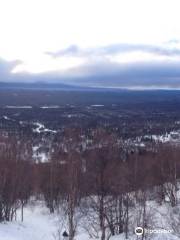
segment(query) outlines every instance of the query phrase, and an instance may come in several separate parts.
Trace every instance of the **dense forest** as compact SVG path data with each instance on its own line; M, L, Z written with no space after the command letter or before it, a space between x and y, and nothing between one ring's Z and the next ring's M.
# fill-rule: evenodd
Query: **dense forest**
M137 147L133 149L124 144L123 140L101 128L98 128L85 134L81 129L74 128L64 129L64 132L57 136L52 143L48 161L44 162L35 162L32 155L32 141L26 136L1 134L0 139L0 222L16 220L16 211L21 208L21 219L24 219L23 212L24 206L33 198L37 201L41 199L48 208L50 213L60 212L67 222L69 237L70 240L75 239L76 231L79 226L84 222L83 226L91 237L98 237L100 233L100 240L105 240L112 236L124 233L127 240L136 225L146 228L152 225L153 218L148 211L147 204L149 200L154 200L160 205L166 202L172 207L176 207L178 200L179 172L180 166L179 159L180 147L170 144L153 142L146 148L141 149ZM180 219L176 220L175 227L180 223ZM136 214L132 218L131 213L136 210ZM147 239L144 233L141 239ZM179 234L179 227L174 230Z

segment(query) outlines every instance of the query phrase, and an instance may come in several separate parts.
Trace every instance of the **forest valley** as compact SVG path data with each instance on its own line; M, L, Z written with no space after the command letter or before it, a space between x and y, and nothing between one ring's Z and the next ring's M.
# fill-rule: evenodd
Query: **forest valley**
M124 239L128 239L134 232L135 227L139 226L143 228L148 228L153 226L154 214L149 208L148 203L153 200L157 205L157 210L164 204L168 204L171 209L176 209L180 200L178 195L180 172L180 163L179 159L180 151L180 146L176 144L165 143L153 141L143 148L129 146L120 138L115 134L101 128L96 128L85 132L80 128L65 128L61 134L56 134L51 142L48 160L43 162L34 160L33 153L32 139L26 135L20 134L8 134L3 131L0 132L0 222L16 221L17 210L21 212L21 221L24 221L24 208L30 202L32 198L36 201L42 201L49 210L50 214L56 213L60 215L66 225L66 230L69 236L69 240L74 240L79 228L83 228L91 238L99 238L103 240L109 239L113 236L119 236L123 233ZM171 217L169 223L175 235L180 237L180 217L177 213ZM151 239L144 231L140 239Z

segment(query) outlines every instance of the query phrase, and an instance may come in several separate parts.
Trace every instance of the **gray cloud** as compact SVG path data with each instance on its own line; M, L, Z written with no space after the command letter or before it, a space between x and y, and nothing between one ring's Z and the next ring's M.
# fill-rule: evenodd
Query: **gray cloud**
M79 53L83 51L81 50L80 50L78 46L74 45L73 45L69 46L69 47L59 51L55 52L46 52L46 54L56 58L57 57L63 56L66 55L74 55L81 54Z
M84 77L76 78L70 80L74 84L87 86L91 86L120 87L149 87L153 86L154 87L159 87L180 88L180 63L170 63L160 62L156 63L150 62L144 63L134 63L126 65L124 64L118 65L120 64L114 64L94 65L83 67L83 71L87 73Z
M180 50L173 48L167 48L155 46L138 44L135 45L131 44L118 44L114 45L93 49L83 50L78 47L73 45L68 48L55 53L49 53L52 57L69 56L88 56L95 56L92 61L88 61L80 67L74 68L69 71L63 73L57 72L51 72L40 74L29 74L25 73L15 74L11 74L11 70L21 61L8 62L1 59L0 62L0 81L33 82L37 81L40 82L58 82L76 85L88 86L109 87L157 87L164 88L162 87L176 88L180 88L180 61L163 61L130 63L114 63L107 60L102 57L100 60L96 61L96 56L103 56L107 54L114 54L134 51L139 50L146 52L151 52L158 55L175 56L180 56Z
M7 81L9 79L11 79L11 72L14 68L17 65L21 63L22 62L17 60L15 61L5 61L4 59L0 59L0 81L4 81L2 80Z
M56 58L66 55L67 56L77 56L81 57L83 56L90 60L93 55L93 61L89 61L84 65L71 71L73 76L74 72L74 77L71 78L71 83L79 85L97 86L116 87L148 87L152 86L157 87L170 87L175 88L180 87L180 61L158 61L154 62L150 61L149 62L129 63L124 64L113 63L108 60L104 57L108 55L112 55L120 54L137 51L154 54L158 56L169 56L173 57L180 56L180 49L173 47L173 44L177 44L180 42L177 40L172 40L161 46L156 45L138 44L115 44L98 48L82 49L75 45L70 46L70 47L60 51L48 54ZM83 73L78 76L80 77L75 77L77 73ZM97 55L100 60L96 61Z
M45 53L49 55L56 58L59 57L66 55L67 56L86 56L86 57L94 55L94 56L99 55L103 55L101 56L108 55L112 55L137 51L156 54L156 55L169 56L180 56L180 49L173 47L169 48L168 45L172 44L173 43L178 43L177 39L175 42L175 40L167 43L167 47L160 46L156 45L140 44L128 44L124 43L118 44L114 44L96 48L82 49L75 45L71 45L71 46L65 49L55 52L47 52Z

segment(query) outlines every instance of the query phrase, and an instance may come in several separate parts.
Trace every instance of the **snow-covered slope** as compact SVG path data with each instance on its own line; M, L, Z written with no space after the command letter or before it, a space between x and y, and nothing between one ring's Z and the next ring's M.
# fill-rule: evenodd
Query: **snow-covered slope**
M61 221L61 217L56 214L49 214L49 210L46 208L42 202L37 203L35 205L31 203L24 210L24 220L25 221L21 222L21 217L20 210L17 214L17 220L12 222L6 223L1 223L0 226L0 240L62 240L62 234L58 232L60 231L64 231L65 230L62 225ZM88 235L82 232L81 231L76 238L76 240L89 240L89 239Z
M20 212L18 212L17 217L17 221L12 222L8 223L0 223L0 240L63 240L61 232L65 230L61 222L63 220L59 214L49 214L49 212L42 202L35 203L34 205L32 201L24 211L24 222L21 222L20 217ZM153 220L154 224L153 229L158 228L171 229L171 214L175 211L174 217L179 214L179 207L172 209L168 204L164 204L160 206L153 201L148 201L148 208L152 210ZM148 237L149 240L180 240L180 238L174 232L165 234L163 233L150 234ZM92 240L86 233L79 229L78 233L75 240ZM109 238L111 240L125 240L125 235L121 233L121 235ZM141 239L141 236L139 237L132 233L130 233L128 240L136 240ZM130 213L135 215L135 212ZM58 230L60 233L59 235Z
M0 224L0 240L43 240L41 239L48 240L54 240L53 235L56 231L56 220L55 216L50 216L47 209L39 204L35 206L29 206L25 208L24 215L24 222L20 222L20 212L18 215L17 221L15 221L11 223L4 223Z

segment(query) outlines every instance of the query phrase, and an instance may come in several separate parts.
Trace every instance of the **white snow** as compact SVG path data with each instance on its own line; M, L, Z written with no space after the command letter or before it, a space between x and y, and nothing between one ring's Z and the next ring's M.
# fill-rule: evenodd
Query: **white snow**
M33 158L35 161L36 162L40 162L45 163L43 162L48 162L50 157L49 158L49 153L44 152L40 151L39 152L39 147L37 146L35 146L32 148L33 152Z
M41 133L42 132L47 132L56 133L57 131L46 128L45 128L44 124L37 122L36 122L33 124L37 127L34 129L33 128L33 132Z
M18 211L17 218L17 220L12 222L6 223L1 223L0 226L0 240L60 240L64 239L62 238L62 233L65 229L61 223L61 218L57 215L59 214L49 214L49 212L47 208L40 201L39 203L34 205L30 205L24 209L24 220L25 221L21 222L20 217L20 211ZM86 234L82 232L81 233L77 235L75 239L78 240L90 240L90 239L87 234ZM59 230L61 233L59 234ZM57 237L60 236L61 238Z
M175 130L177 131L171 131L171 132L160 135L154 135L156 134L151 135L147 135L136 137L136 139L134 140L130 139L126 140L126 143L131 143L135 145L136 146L145 147L146 145L146 140L157 142L165 143L176 144L180 144L180 130Z
M5 116L2 117L6 120L11 120L9 117Z
M95 105L91 105L91 107L104 107L104 105L98 104L93 104Z
M51 106L43 106L39 108L46 109L55 109L60 107L57 105L53 105Z
M37 206L37 204L34 208L34 206L30 206L27 208L25 208L24 215L24 222L21 222L19 218L18 220L11 223L1 223L0 226L0 240L40 240L44 239L49 240L55 240L53 236L53 235L57 230L57 221L55 216L53 217L49 215L47 209L41 205ZM19 217L20 219L20 214L19 213Z
M31 109L33 107L31 106L12 106L14 105L10 106L8 105L4 108L13 108L17 109L15 108L20 109Z
M0 223L0 240L62 240L62 237L58 239L58 236L62 236L62 231L67 230L65 226L62 222L63 217L59 214L50 214L47 208L45 207L43 202L39 201L34 202L32 201L24 210L24 220L22 223L20 218L21 216L20 211L18 211L17 216L17 220L9 223ZM148 207L148 211L151 211L153 218L153 224L152 229L167 229L171 230L170 222L171 222L170 214L173 210L167 202L161 206L153 201L148 201L147 205ZM148 239L155 240L180 240L178 236L172 232L173 233L156 233L149 235ZM95 238L90 238L88 234L86 234L82 227L78 229L75 240L92 240ZM110 238L110 240L125 240L125 234L121 234ZM133 240L141 239L134 234L132 229L128 239ZM135 212L131 212L135 218L136 209ZM179 214L178 210L176 214Z

